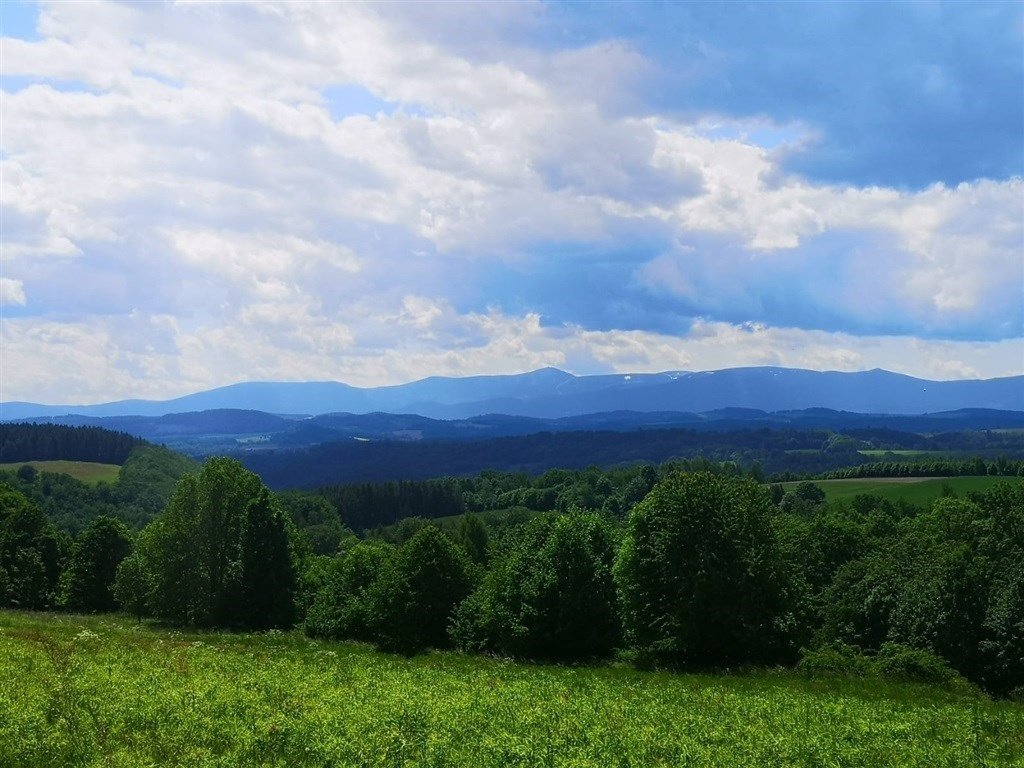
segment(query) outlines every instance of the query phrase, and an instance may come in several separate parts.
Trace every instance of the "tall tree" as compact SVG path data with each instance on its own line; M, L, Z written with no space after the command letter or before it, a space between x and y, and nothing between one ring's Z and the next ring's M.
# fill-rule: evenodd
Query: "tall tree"
M621 599L623 624L628 643L644 658L674 664L725 666L776 660L784 650L780 621L785 608L784 570L776 549L770 525L771 501L766 491L751 480L704 473L680 473L666 477L632 510L614 571Z
M517 535L518 543L495 563L475 592L459 606L452 628L453 640L466 650L490 651L538 658L573 659L607 655L620 637L615 588L611 572L614 556L614 538L607 522L597 514L576 512L569 515L550 515L533 520Z
M293 624L296 576L285 516L267 489L263 487L247 506L241 536L240 567L240 593L239 620L242 625L255 629L264 629L286 627Z
M386 567L372 585L368 598L372 631L376 642L383 648L409 653L431 647L449 646L448 627L453 608L466 597L470 589L470 563L464 551L436 526L427 525L401 548L395 560Z
M131 535L124 523L112 517L100 516L95 518L76 541L67 567L62 577L62 602L70 610L86 612L103 612L115 610L116 603L112 588L118 567L123 559L129 555L132 549Z
M256 562L259 557L271 558L274 563L273 579L278 579L291 590L278 541L278 529L284 522L259 479L234 459L214 458L206 462L199 473L182 478L165 510L145 531L140 547L153 584L151 606L160 617L179 623L202 626L225 626L241 623L243 615L252 616L244 606L246 578L260 578ZM243 532L249 530L250 542L249 551L243 561ZM252 511L252 522L248 524L250 503L261 501ZM274 601L282 598L275 586ZM275 612L275 622L283 615Z
M69 546L67 535L59 533L40 509L23 495L6 484L0 483L0 566L6 573L6 594L0 596L7 604L25 608L44 608L52 605L56 597L59 577Z

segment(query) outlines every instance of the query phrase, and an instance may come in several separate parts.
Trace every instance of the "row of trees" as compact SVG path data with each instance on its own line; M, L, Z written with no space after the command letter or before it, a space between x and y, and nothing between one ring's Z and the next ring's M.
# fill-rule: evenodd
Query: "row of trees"
M117 604L111 590L119 565L132 549L132 538L129 530L120 520L100 515L75 539L56 529L50 520L29 499L9 486L0 483L0 605L32 609L62 607L77 611L98 612L116 610Z
M143 440L128 434L95 427L81 426L75 427L52 424L14 423L0 423L0 462L9 462L61 460L86 461L121 465L126 460L134 448L147 444Z
M1014 460L1001 456L989 460L979 457L965 458L939 458L921 461L898 461L872 462L826 472L823 477L829 479L875 478L880 477L935 477L982 476L1024 477L1024 460Z
M31 608L59 604L78 610L106 610L113 606L182 625L265 629L302 623L311 636L370 641L385 649L409 653L432 646L555 660L602 658L618 651L643 664L705 668L795 662L801 648L841 646L890 656L894 643L938 656L985 689L1008 694L1024 682L1024 484L1007 484L971 499L943 498L926 511L865 496L830 507L811 483L773 499L770 489L746 477L722 472L670 472L659 478L638 471L626 485L644 477L654 485L625 517L580 509L527 515L497 537L481 515L465 514L447 530L425 522L401 545L357 539L342 529L336 554L317 554L291 520L297 509L310 521L327 514L299 497L278 499L236 461L214 458L180 481L165 510L132 541L115 520L98 518L72 544L30 501L6 487L0 493L0 596L5 604Z

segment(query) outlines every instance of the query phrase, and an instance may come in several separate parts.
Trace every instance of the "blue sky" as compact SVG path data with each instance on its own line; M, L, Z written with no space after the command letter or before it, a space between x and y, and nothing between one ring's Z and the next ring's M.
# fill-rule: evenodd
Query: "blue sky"
M1024 374L1024 11L1017 3L427 3L405 4L10 2L0 5L3 36L1 342L0 398L83 403L120 397L164 397L247 379L333 379L369 386L427 376L517 372L552 364L580 373L714 368L766 364L849 371L879 367L940 379Z

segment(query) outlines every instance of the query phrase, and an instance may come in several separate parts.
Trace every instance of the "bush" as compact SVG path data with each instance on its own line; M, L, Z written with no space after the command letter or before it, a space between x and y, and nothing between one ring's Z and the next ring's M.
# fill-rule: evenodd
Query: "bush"
M799 671L811 677L828 676L863 677L870 676L873 670L871 660L863 654L858 647L838 642L815 649L804 651L800 660L796 666Z
M924 683L955 690L965 690L973 687L966 679L948 665L946 661L932 652L896 643L884 643L873 661L872 666L875 675L885 679L904 682Z

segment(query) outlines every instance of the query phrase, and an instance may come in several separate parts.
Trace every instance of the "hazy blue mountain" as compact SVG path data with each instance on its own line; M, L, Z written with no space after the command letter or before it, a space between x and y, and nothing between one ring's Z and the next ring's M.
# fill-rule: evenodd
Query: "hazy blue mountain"
M225 453L304 448L321 443L363 441L416 442L438 440L465 442L543 433L584 432L626 432L683 429L705 433L764 429L845 431L858 430L886 430L902 433L926 434L996 429L1024 429L1024 411L969 409L920 415L862 414L818 408L773 413L747 408L726 408L704 413L615 411L549 419L497 414L441 421L414 414L371 413L367 414L332 413L309 417L283 417L257 411L217 410L159 416L124 416L102 417L75 415L30 418L26 420L74 426L93 426L127 433L196 456Z
M373 388L359 388L336 382L264 382L242 383L163 401L129 400L89 406L47 405L18 402L0 403L0 419L8 420L73 413L88 416L153 416L209 410L254 410L268 413L315 415L342 412L357 414L380 412L415 414L436 419L462 419L492 413L548 419L618 411L649 412L700 412L736 408L772 412L818 408L873 414L917 414L971 408L1024 410L1024 376L985 380L931 381L880 370L850 373L759 367L695 373L673 372L650 374L575 376L551 367L519 375L455 378L433 377L402 385Z

